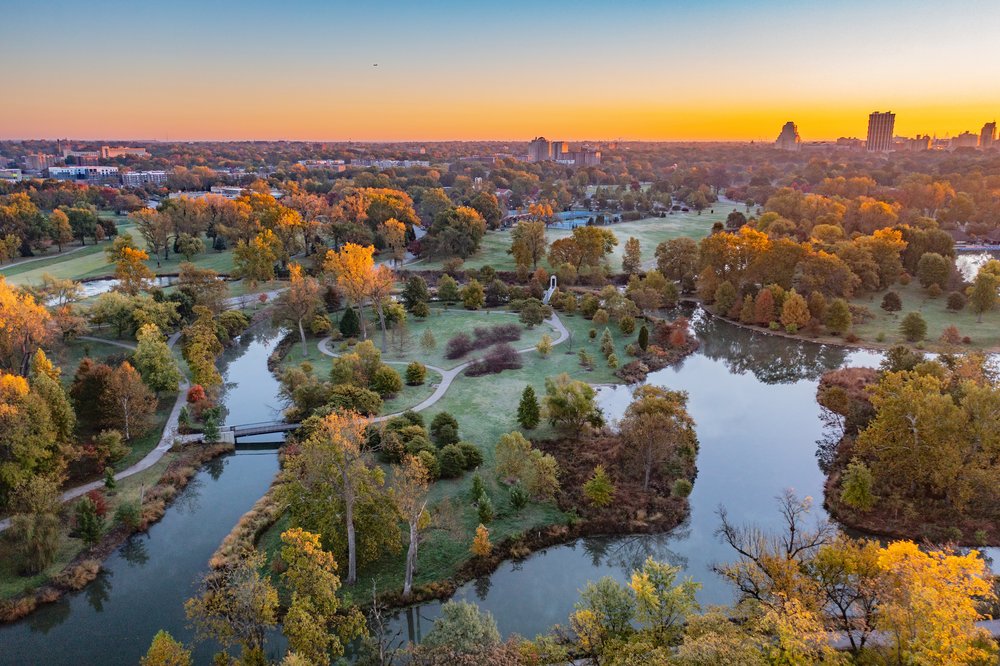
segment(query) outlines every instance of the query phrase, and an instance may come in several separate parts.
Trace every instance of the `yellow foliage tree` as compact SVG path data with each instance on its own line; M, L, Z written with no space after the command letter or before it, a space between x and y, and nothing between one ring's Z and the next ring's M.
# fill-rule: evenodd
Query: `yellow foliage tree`
M487 557L492 551L492 545L489 539L489 531L483 524L479 524L473 541L470 550L474 555L481 557Z

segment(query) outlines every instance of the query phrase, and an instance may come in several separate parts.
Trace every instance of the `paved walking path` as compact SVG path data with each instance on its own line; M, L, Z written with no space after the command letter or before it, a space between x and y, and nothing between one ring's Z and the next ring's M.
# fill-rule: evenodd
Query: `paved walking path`
M449 370L426 364L427 368L440 374L442 378L432 395L407 411L419 412L432 406L444 396L454 379L474 361L467 361ZM569 331L554 312L551 317L545 321L558 332L558 336L553 342L553 347L569 339ZM329 356L336 357L340 355L330 348L331 337L327 337L319 341L318 346L320 352ZM404 412L399 412L374 418L373 422L380 422L398 416ZM387 364L408 365L409 361L386 361ZM523 354L535 351L535 347L530 347L516 351Z
M171 449L177 438L177 428L180 411L184 406L186 399L186 393L189 386L188 382L182 378L179 387L177 398L163 429L160 440L156 447L140 460L131 466L120 471L115 474L116 480L121 480L150 468L160 461L167 451ZM62 502L67 502L83 495L90 491L104 486L103 478L62 492ZM134 344L118 341L81 335L79 339L109 344L131 350L135 348ZM173 347L180 338L180 332L176 332L168 338L168 346ZM0 532L6 530L10 524L9 518L0 520ZM197 439L200 435L178 438L185 440Z
M80 245L56 254L47 254L35 257L25 258L3 265L1 268L5 270L26 264L49 259L61 258L85 248L93 247L93 244L85 246Z

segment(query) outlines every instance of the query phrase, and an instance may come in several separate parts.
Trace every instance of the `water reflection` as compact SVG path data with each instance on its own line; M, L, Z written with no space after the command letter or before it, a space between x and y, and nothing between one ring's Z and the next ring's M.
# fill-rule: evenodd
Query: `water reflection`
M147 536L144 534L138 534L129 538L121 548L120 553L123 559L132 567L141 567L149 561L149 555L146 544Z
M112 586L112 572L103 572L85 588L85 595L88 603L92 609L98 613L103 612L105 603L110 599Z

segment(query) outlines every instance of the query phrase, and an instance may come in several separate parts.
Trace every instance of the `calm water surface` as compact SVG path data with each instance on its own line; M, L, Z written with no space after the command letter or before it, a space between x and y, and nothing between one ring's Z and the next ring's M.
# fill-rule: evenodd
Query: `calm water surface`
M156 632L164 628L181 641L193 643L193 634L187 627L182 603L195 592L198 580L214 550L236 522L266 490L278 469L276 450L248 448L208 463L169 507L163 519L144 534L136 535L104 563L105 571L85 589L45 606L20 622L0 627L0 664L137 664ZM229 412L228 423L247 423L275 418L277 383L266 369L266 360L279 339L272 330L249 330L234 349L228 350L219 364L227 385L224 401ZM216 646L202 643L196 651L196 663L209 663Z

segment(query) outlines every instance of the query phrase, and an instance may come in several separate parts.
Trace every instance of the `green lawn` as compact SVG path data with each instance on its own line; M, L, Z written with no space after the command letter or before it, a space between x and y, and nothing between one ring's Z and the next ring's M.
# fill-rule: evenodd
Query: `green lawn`
M96 361L102 362L110 357L130 354L130 350L115 345L103 343L91 340L73 340L46 351L53 363L62 369L62 374L60 378L66 386L72 383L73 376L81 360L88 356Z
M927 323L926 346L933 347L937 343L944 329L951 325L957 326L962 336L970 336L973 347L985 349L1000 349L1000 311L996 310L984 314L982 323L977 322L977 316L969 306L958 312L947 310L947 293L932 299L917 281L913 280L909 285L895 285L891 288L900 295L903 306L898 313L888 313L880 308L885 291L853 299L851 303L867 307L875 316L870 322L854 325L853 332L866 342L877 342L880 333L885 344L905 343L905 339L899 330L902 319L910 312L919 312Z
M724 221L732 210L745 210L744 205L718 202L710 209L706 209L700 216L695 212L675 212L664 218L646 218L632 222L625 222L607 226L619 240L609 259L612 269L616 271L620 270L624 242L632 235L640 240L643 262L653 262L655 249L660 242L679 237L688 237L699 239L708 235L714 222ZM485 235L479 252L465 261L464 267L472 269L488 265L497 270L515 270L514 258L507 253L511 242L509 231L489 231ZM406 267L412 270L441 270L442 260L424 260ZM550 228L546 234L549 242L573 235L571 230ZM546 258L541 265L551 270Z

